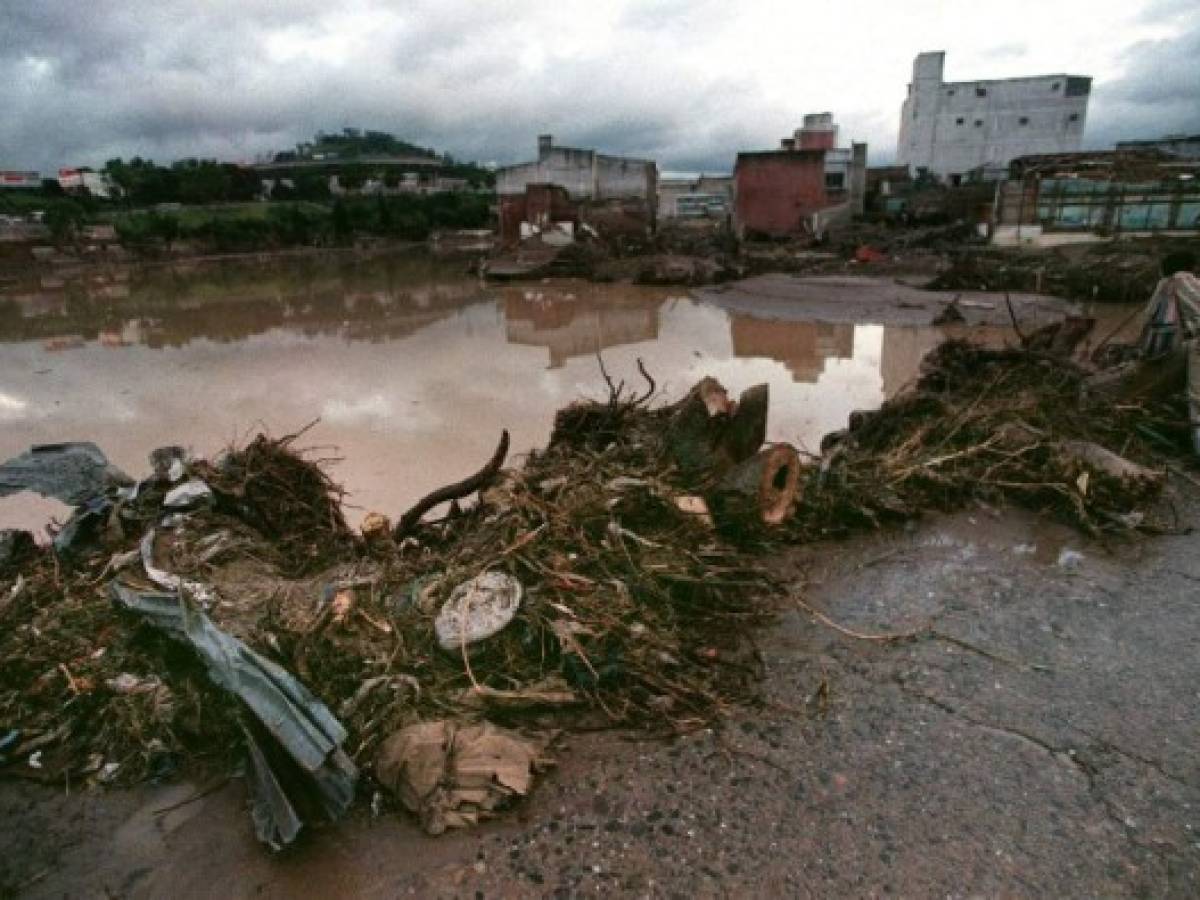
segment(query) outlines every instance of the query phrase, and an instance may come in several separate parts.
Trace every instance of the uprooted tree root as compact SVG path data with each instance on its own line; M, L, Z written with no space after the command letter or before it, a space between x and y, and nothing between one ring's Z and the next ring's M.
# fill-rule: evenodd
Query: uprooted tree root
M422 720L466 715L502 723L583 728L621 726L668 734L712 722L734 705L755 702L762 669L752 636L770 615L777 593L761 565L761 553L782 542L814 540L971 502L1016 502L1061 516L1094 533L1145 526L1154 482L1109 476L1086 468L1070 442L1094 442L1147 465L1173 452L1169 411L1159 406L1081 401L1082 370L1064 359L1024 350L992 351L952 342L930 356L916 390L854 421L803 474L802 503L777 530L714 528L677 501L705 490L706 479L667 462L665 410L650 405L654 385L638 397L611 383L608 400L573 405L559 414L549 446L517 470L482 469L480 502L434 523L415 524L402 541L355 539L341 515L341 492L318 461L295 452L294 439L259 438L215 464L195 466L218 496L215 509L193 513L168 549L176 572L217 586L212 620L299 676L348 727L347 752L363 763L396 728ZM99 549L68 569L44 553L24 568L20 583L0 574L0 722L20 730L19 742L5 754L22 763L42 748L45 774L98 774L117 761L117 780L136 781L184 758L226 767L238 742L235 710L182 648L112 606L106 590L114 551L128 551L151 520L133 510L122 542ZM525 586L515 621L481 644L448 652L438 645L432 622L455 586L487 570L508 573Z

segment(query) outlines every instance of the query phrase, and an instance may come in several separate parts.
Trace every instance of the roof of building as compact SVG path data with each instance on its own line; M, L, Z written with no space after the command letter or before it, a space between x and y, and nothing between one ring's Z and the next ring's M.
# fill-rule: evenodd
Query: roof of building
M781 158L802 162L823 161L827 151L823 149L796 149L790 150L778 149L763 151L742 151L738 153L735 168L742 163L743 159L748 161L756 159Z
M602 153L597 150L567 147L559 145L554 145L549 149L556 151L626 164L641 166L653 166L657 167L657 163L653 160ZM496 168L497 173L538 164L542 159L533 159Z
M1030 76L1021 76L1001 78L989 78L969 79L957 81L941 81L941 87L978 86L1004 83L1041 81L1053 79L1074 79L1085 80L1089 82L1093 81L1091 76L1080 75L1061 72Z
M1012 160L1009 165L1010 173L1017 178L1031 174L1045 175L1083 175L1122 180L1160 179L1192 170L1200 170L1200 160L1188 161L1153 147L1051 154L1026 155Z

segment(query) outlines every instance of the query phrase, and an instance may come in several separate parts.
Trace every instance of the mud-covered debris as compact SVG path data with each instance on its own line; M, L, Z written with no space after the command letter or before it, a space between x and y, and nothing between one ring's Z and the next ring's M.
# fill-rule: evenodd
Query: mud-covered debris
M149 459L155 480L175 484L185 476L188 459L188 454L185 448L175 445L171 445L154 449L149 455Z
M417 815L425 832L437 836L449 828L459 828L477 824L524 797L531 790L536 775L552 764L546 753L551 738L541 735L531 737L487 723L462 723L440 720L411 725L385 740L376 757L375 772L378 781L396 795L405 808Z
M363 537L369 541L385 539L389 537L392 529L391 521L387 516L377 512L370 512L364 518L360 528Z

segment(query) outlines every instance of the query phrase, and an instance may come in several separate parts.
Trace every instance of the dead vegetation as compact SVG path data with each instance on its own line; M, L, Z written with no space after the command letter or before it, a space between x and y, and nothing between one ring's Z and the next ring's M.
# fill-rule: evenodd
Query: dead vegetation
M1023 349L986 350L963 342L948 342L928 356L915 389L875 411L854 416L849 429L826 438L823 458L812 474L816 486L808 491L790 526L795 539L812 539L919 515L924 510L952 510L975 500L998 505L1010 501L1066 520L1089 533L1173 528L1173 524L1155 517L1147 504L1164 482L1162 454L1186 452L1185 413L1171 402L1142 401L1115 405L1105 399L1084 397L1085 370L1066 357ZM1129 459L1143 461L1147 466L1129 464Z
M1084 302L1141 303L1151 295L1161 274L1159 266L1165 255L1182 250L1195 251L1199 242L1193 238L1148 238L1119 240L1039 251L982 247L959 248L949 251L948 264L927 287L937 290L981 290L1043 293Z

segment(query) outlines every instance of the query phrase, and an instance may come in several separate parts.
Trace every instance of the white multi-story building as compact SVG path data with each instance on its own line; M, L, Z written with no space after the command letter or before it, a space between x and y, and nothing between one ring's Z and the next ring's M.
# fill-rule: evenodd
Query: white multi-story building
M984 177L1001 178L1010 160L1024 155L1075 152L1080 149L1091 86L1091 77L1061 74L1005 79L953 82L943 81L944 52L928 52L917 55L907 96L902 107L897 160L915 173L922 169L955 183L975 171Z

